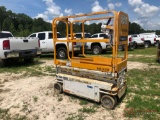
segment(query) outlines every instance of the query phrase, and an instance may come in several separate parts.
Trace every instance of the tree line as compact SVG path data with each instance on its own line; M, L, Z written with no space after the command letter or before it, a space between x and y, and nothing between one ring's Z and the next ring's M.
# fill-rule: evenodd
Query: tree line
M14 13L10 10L8 10L4 7L6 6L0 6L0 30L8 31L12 32L14 36L27 36L32 33L36 32L45 31L51 31L52 29L52 24L43 20L42 18L32 18L29 16L23 13L19 13L19 14ZM139 24L135 23L133 23L129 22L129 34L137 34L147 32L156 32L157 35L160 35L160 30L155 30L157 31L151 30L144 30ZM99 24L93 23L89 25L85 24L85 32L88 32L92 34L97 33L101 31L101 27L102 23L97 23ZM63 36L65 33L66 28L63 22L60 22L59 21L57 30L62 32L61 33ZM81 32L82 30L81 23L77 23L73 25L74 32Z

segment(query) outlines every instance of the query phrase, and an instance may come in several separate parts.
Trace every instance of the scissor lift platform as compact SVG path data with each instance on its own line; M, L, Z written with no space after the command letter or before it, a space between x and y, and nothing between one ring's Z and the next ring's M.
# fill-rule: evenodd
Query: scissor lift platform
M112 109L115 105L117 103L117 99L121 98L124 94L126 89L126 85L125 74L127 70L127 63L128 41L128 29L129 21L128 16L125 12L107 11L98 12L86 14L82 14L73 16L59 17L54 19L52 24L53 32L54 54L54 62L56 66L56 82L54 86L55 93L60 94L58 93L65 92L79 96L99 102L101 102L104 107ZM86 21L99 20L104 20L108 20L107 24L102 26L102 31L104 32L108 31L108 34L110 34L110 38L103 38L105 39L100 38L94 39L88 38L84 38L84 26ZM112 55L108 57L96 56L87 56L84 50L86 42L107 42L111 44L112 50ZM67 42L67 48L68 60L61 60L56 58L56 42ZM66 40L57 39L57 23L60 21L66 23ZM75 39L74 34L73 25L77 22L82 22L82 39ZM83 57L74 57L74 47L73 43L80 42L82 43L82 53ZM125 49L122 56L118 56L118 45L123 45ZM72 44L72 53L71 57L68 49L71 42ZM95 15L105 15L105 17L100 17L94 18ZM112 25L109 25L110 21L112 21ZM82 19L73 20L76 18L80 18ZM94 17L88 18L90 16Z

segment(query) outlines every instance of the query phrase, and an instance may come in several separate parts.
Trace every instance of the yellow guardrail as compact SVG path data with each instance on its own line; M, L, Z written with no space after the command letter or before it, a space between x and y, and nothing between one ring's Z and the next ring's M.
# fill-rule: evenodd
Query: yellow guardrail
M86 14L84 14L69 16L58 17L53 20L52 25L53 34L54 54L54 63L57 65L68 66L80 68L83 68L91 70L96 70L106 72L118 73L119 72L123 69L127 69L128 41L129 19L127 14L123 12L109 11L103 11L101 12L97 12ZM96 20L105 20L109 22L112 21L112 25L108 24L105 25L105 28L112 31L112 39L99 39L101 38L94 39L88 38L84 38L84 34L85 30L84 31L85 22L90 21L90 22ZM112 53L111 57L93 56L87 56L85 53L84 46L86 42L105 42L109 43L112 41L111 45L112 47ZM68 60L63 60L57 59L56 54L56 43L59 42L66 42L67 44L67 48ZM57 23L61 21L65 23L66 31L66 39L61 40L60 38L57 38ZM82 23L82 39L76 39L74 36L75 34L73 30L73 25L78 22L78 23ZM74 57L74 49L73 42L81 42L82 44L82 53L84 57ZM123 53L123 57L119 57L119 53L118 48L119 45L123 45L125 49ZM70 57L69 52L69 44L72 43L72 57ZM106 17L101 17L101 15L105 16ZM80 18L77 21L76 18Z

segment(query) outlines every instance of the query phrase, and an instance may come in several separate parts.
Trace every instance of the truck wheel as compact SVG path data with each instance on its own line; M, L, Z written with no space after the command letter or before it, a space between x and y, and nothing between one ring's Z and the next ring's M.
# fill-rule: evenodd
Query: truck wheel
M124 47L121 45L119 46L118 47L118 51L124 51Z
M4 60L0 59L0 67L4 67L6 64L6 60Z
M79 54L80 53L74 53L74 55L76 58Z
M59 83L55 83L54 86L54 94L60 94L62 91L62 85Z
M158 46L158 42L157 41L154 45L157 47Z
M67 52L66 48L62 47L60 47L59 49L58 47L57 54L57 58L62 59L66 59L67 57Z
M113 109L114 105L115 105L115 101L113 97L112 99L112 97L108 95L104 95L101 99L101 103L103 107L109 109Z
M34 58L26 58L25 57L24 62L29 63L33 63L34 62Z
M98 45L96 45L92 47L92 53L95 55L101 54L102 50L102 48Z
M158 63L160 63L160 57L158 57Z
M134 42L132 47L134 48L132 49L136 49L138 47L136 42Z
M150 42L145 42L144 44L145 48L151 47L150 46Z
M115 106L118 102L118 100L116 96L113 96L113 97L115 101Z
M133 44L133 46L129 45L128 48L128 50L134 50L135 48Z

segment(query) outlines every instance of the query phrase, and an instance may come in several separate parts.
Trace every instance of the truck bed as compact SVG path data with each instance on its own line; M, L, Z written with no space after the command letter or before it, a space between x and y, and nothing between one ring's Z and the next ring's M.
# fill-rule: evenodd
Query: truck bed
M10 49L13 50L23 50L30 49L34 49L39 47L38 44L38 38L34 37L9 37L10 43Z

